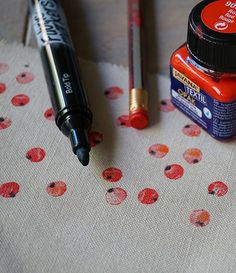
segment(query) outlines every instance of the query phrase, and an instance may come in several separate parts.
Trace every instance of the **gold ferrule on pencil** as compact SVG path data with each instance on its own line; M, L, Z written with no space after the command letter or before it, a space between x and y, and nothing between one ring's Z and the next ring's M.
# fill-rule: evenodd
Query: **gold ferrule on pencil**
M148 95L146 90L142 88L134 88L130 90L130 96L129 109L130 113L141 109L147 111L148 109Z

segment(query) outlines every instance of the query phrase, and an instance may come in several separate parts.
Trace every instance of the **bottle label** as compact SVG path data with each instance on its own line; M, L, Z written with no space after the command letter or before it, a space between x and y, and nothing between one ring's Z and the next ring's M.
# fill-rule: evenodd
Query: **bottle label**
M209 28L217 32L226 33L236 33L236 1L231 1L221 0L219 1L215 1L206 6L202 11L201 16L201 18L204 24Z
M228 103L221 102L215 99L210 96L203 90L179 71L171 67L171 96L173 104L204 129L210 134L217 139L223 140L231 138L236 136L236 101Z
M32 7L32 14L33 24L37 40L39 46L44 46L47 44L58 43L62 43L68 45L72 48L72 44L64 14L57 0L39 0L35 1Z

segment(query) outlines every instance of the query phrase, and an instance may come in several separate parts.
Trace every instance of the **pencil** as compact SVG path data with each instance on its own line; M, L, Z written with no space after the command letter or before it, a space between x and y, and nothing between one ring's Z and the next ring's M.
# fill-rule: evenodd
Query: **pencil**
M129 67L129 115L130 123L133 128L140 129L147 127L148 123L148 97L146 87L146 77L144 69L144 55L143 34L142 13L141 15L142 9L141 0L128 0L128 29Z

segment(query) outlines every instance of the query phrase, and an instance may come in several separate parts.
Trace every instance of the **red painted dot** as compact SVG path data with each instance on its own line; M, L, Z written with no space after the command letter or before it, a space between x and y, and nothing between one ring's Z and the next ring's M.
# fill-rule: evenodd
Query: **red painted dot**
M107 203L111 205L118 205L122 203L127 197L127 193L124 189L117 187L119 188L112 188L107 191L105 196L106 200Z
M17 82L22 84L26 84L33 81L34 77L34 75L32 73L28 72L23 72L19 74L16 76L16 78Z
M168 146L167 146L163 144L156 144L152 145L149 149L149 154L154 157L157 158L163 158L169 151L169 150Z
M9 118L5 117L0 117L0 130L6 129L7 128L11 126L12 122Z
M57 197L61 196L66 192L67 188L66 183L62 181L54 181L56 182L51 182L47 187L47 193L52 196L55 197Z
M208 193L214 195L218 196L216 197L221 197L225 195L228 191L228 187L225 183L218 181L211 183L208 187Z
M100 132L92 131L94 132L90 132L88 135L88 138L90 146L93 147L94 147L103 141L103 134L99 133Z
M0 63L0 74L6 73L9 69L9 65L6 63Z
M4 93L6 90L6 85L4 83L0 82L0 94Z
M195 210L191 213L189 218L191 223L195 226L198 227L203 227L209 224L210 219L210 215L208 211L201 209L197 210Z
M182 132L186 135L190 137L196 137L200 135L201 131L200 127L198 125L194 124L187 124L187 126L186 124L182 130Z
M192 148L188 149L184 152L183 157L189 164L195 164L201 161L202 159L202 154L201 150L200 150L196 148Z
M30 160L32 162L39 162L43 160L46 154L44 150L45 149L39 148L33 148L29 150L26 154L26 158Z
M174 164L166 166L165 170L164 171L165 176L170 179L176 180L182 177L184 173L184 171L183 167L177 164Z
M19 94L15 96L11 99L12 104L15 106L23 106L29 103L30 99L27 95L23 94Z
M14 182L7 182L1 185L0 186L0 195L4 197L5 198L12 198L16 196L16 195L19 191L20 187L18 183Z
M144 188L146 189L141 190L138 195L138 200L143 204L151 204L155 203L158 199L158 194L156 190L149 188Z
M123 89L119 87L115 86L108 88L104 91L104 95L107 96L105 97L111 100L115 100L119 98L123 93Z
M103 171L102 174L103 179L104 179L109 182L115 182L119 181L122 177L123 175L121 170L117 168L111 167L112 168L108 168Z
M171 112L175 110L177 108L172 104L171 99L164 99L160 101L160 105L159 107L160 111L165 112Z
M124 115L120 116L117 120L117 125L120 127L131 127L130 120L129 121L129 116L127 115Z
M55 114L53 109L51 108L47 109L44 113L44 117L48 120L53 121L55 120Z

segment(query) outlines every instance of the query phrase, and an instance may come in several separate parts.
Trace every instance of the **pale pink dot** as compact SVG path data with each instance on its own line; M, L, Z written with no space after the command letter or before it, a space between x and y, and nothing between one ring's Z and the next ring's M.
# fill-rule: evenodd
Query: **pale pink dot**
M208 193L212 195L214 195L218 197L221 197L225 195L228 191L228 186L224 183L220 181L218 181L211 183L208 187Z
M43 160L46 154L44 150L44 149L36 147L31 149L26 153L26 158L32 162L39 162Z
M184 152L183 157L189 164L195 164L201 161L202 159L202 153L200 149L195 148L191 148L189 149L188 149Z
M119 98L122 94L123 96L123 89L119 87L115 86L108 88L104 91L104 95L107 96L105 97L111 100L115 100Z
M23 72L19 74L16 76L16 78L17 82L22 84L26 84L32 81L33 81L34 77L34 75L32 73L28 72Z
M120 127L131 127L130 121L129 119L129 115L124 115L120 116L117 120L117 125Z
M9 118L5 117L0 117L0 130L6 129L7 128L11 126L12 122Z
M164 99L160 101L160 103L159 107L160 111L165 112L171 112L175 110L177 108L172 104L171 99Z
M48 120L53 121L55 120L55 114L53 109L51 108L47 109L44 113L44 117Z
M210 215L208 211L201 209L197 209L199 210L194 210L190 215L189 219L192 224L197 227L203 227L209 224L210 219Z
M20 186L17 182L6 182L1 185L0 186L0 195L4 197L5 198L11 198L15 197L18 192L19 192Z
M6 63L0 63L0 74L6 73L9 69L9 65Z
M88 135L88 138L90 146L93 147L97 146L99 144L103 141L103 134L99 132L93 131L94 132L90 132Z
M176 180L182 177L184 173L184 170L182 166L178 164L170 164L172 165L167 165L164 171L165 176L170 179Z
M149 153L152 157L159 158L163 158L169 151L169 150L168 146L167 146L163 144L155 144L151 146L148 151L149 151Z
M124 189L120 188L112 188L110 189L106 192L106 193L105 197L108 204L113 205L118 205L122 203L126 198L127 197L127 193Z
M47 193L52 196L55 197L57 197L61 196L66 192L67 188L66 183L62 181L54 181L56 182L51 182L47 187Z
M4 93L6 90L6 85L4 83L0 82L0 94Z
M141 190L138 195L138 200L143 204L151 204L155 203L158 199L158 192L154 189L148 188L144 188L146 189Z
M13 105L18 107L19 106L23 106L29 103L30 99L27 95L23 94L19 94L15 96L11 99L11 102Z
M188 136L192 137L196 137L200 135L201 131L200 127L198 125L194 124L187 124L187 126L186 124L182 130L183 133Z

